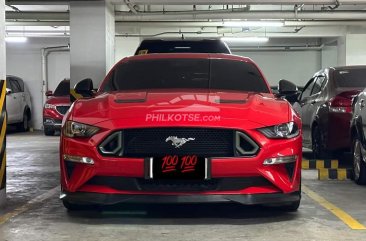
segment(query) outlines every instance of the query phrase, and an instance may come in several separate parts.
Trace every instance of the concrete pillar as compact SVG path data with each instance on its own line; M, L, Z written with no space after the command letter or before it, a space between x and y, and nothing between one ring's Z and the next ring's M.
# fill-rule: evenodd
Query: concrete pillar
M346 65L366 65L366 34L347 34L346 39Z
M104 1L70 1L70 68L71 88L79 81L85 78L91 78L96 89L114 63L115 20L114 15L114 6Z
M141 39L138 37L116 37L115 42L115 62L117 62L122 59L126 57L133 56L136 50L140 43Z
M6 51L5 44L5 0L0 0L0 80L4 80L6 77L6 56L5 49ZM4 205L6 197L6 152L5 154L6 147L5 132L4 135L1 139L0 142L1 149L0 150L0 207ZM0 106L5 109L5 98L1 98ZM1 124L1 129L7 127L5 122L5 127ZM2 97L4 97L4 92L1 92ZM1 119L5 116L1 115ZM2 120L5 121L7 120Z
M351 65L366 65L366 35L365 31L359 31L361 32L356 34L354 33L347 33L344 37L340 37L338 40L338 45L337 43L338 51L338 66Z

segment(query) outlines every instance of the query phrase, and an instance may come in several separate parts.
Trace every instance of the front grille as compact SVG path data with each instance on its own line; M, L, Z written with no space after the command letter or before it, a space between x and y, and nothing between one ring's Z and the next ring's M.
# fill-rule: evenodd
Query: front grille
M114 189L124 191L135 191L158 192L187 192L210 191L231 191L240 190L251 187L274 186L268 180L260 176L254 177L226 178L215 178L208 180L154 180L138 178L121 177L113 176L95 176L86 183L86 185L90 185L107 186Z
M60 114L65 115L68 110L70 107L71 106L56 106L56 109Z
M259 147L250 137L243 133L237 134L237 131L230 129L206 128L188 128L155 128L129 129L115 132L110 135L100 144L99 149L102 155L108 156L133 157L141 158L150 157L156 157L164 155L188 155L192 154L204 157L223 157L246 156L253 156L258 152ZM185 138L186 142L181 145L173 145L175 137L180 138Z

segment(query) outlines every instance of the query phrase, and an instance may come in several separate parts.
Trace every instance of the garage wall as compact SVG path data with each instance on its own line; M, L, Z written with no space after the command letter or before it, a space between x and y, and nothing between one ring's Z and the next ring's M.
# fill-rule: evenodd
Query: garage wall
M135 52L140 43L140 38L136 37L131 37L127 38L123 37L116 37L115 40L115 61L117 62L125 57L126 57L134 55Z
M321 51L262 51L260 52L233 52L233 54L249 57L255 61L262 70L264 74L271 86L277 86L279 79L286 79L294 83L299 86L304 86L311 77L315 72L321 69Z
M32 125L34 129L42 129L42 110L43 106L42 101L42 84L41 61L41 48L45 47L67 45L68 43L68 39L58 38L29 38L27 43L7 43L6 59L7 61L7 74L15 75L23 78L30 92L32 101ZM49 87L50 90L54 90L60 80L66 77L69 78L70 74L70 60L68 52L62 52L58 53L51 53L49 56L49 69L48 73Z
M365 46L366 40L366 34L348 34L346 37L346 54L347 52L346 59L346 64L349 65L365 65L366 63L366 44Z
M322 49L321 56L321 64L322 68L330 67L334 66L338 66L338 51L337 53L338 47L336 46L326 46Z

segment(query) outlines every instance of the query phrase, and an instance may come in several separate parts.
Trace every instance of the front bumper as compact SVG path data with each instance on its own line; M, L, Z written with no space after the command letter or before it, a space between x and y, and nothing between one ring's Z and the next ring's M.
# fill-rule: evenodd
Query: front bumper
M45 129L46 128L57 130L60 130L61 128L62 123L62 119L55 119L49 118L45 118L43 124Z
M76 193L64 192L61 195L61 199L71 203L86 204L90 204L111 205L121 203L210 203L233 202L247 205L268 204L281 204L294 202L301 200L301 193L298 191L286 194L282 193L258 194L250 194L242 195L238 194L234 195L199 195L195 194L191 195L134 195L112 194L93 193L75 192Z

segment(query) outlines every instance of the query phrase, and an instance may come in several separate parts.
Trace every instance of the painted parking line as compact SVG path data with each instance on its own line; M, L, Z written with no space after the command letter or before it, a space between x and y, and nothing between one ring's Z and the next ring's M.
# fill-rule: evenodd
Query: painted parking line
M302 184L302 189L305 194L322 206L327 209L352 229L357 230L366 230L366 227L355 219L350 215L327 200L318 194L311 190L306 186Z
M60 192L60 186L54 187L56 188L51 189L45 193L29 201L25 204L5 214L0 216L0 225L4 224L6 222L10 219L15 217L29 210L35 205L41 203L46 200L56 195Z

